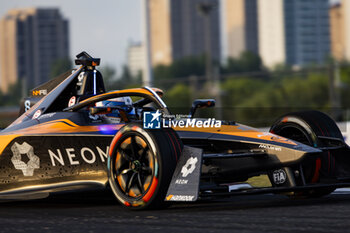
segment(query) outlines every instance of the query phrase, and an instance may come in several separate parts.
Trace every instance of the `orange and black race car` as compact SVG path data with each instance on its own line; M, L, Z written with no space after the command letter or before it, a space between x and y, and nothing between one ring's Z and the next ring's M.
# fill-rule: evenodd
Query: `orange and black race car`
M314 111L292 113L281 117L271 127L270 132L263 132L235 122L229 122L212 119L194 119L195 109L214 106L215 100L195 100L188 116L180 118L173 115L162 100L162 90L147 87L106 92L100 72L95 69L101 61L82 52L75 61L80 68L69 72L33 90L30 96L23 103L23 114L8 127L0 132L0 198L9 199L19 199L31 197L44 197L53 192L91 188L110 188L119 202L131 209L162 208L172 201L193 201L234 195L264 193L284 193L291 196L320 196L328 194L338 187L350 186L350 150L344 141L340 131L332 119L323 113Z

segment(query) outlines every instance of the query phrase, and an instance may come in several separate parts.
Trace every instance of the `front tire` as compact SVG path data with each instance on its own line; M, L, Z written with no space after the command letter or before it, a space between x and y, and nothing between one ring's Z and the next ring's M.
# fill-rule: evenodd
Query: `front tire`
M173 173L182 150L182 143L175 131L171 129L149 130L142 129L142 126L136 123L130 123L123 127L115 136L111 144L110 155L108 161L108 168L109 182L112 190L118 201L129 209L157 209L166 207L167 205L164 201Z
M270 132L293 140L317 148L325 146L318 137L319 136L336 138L344 141L343 137L339 129L334 121L330 117L323 113L318 111L305 111L301 112L291 113L283 116L274 123L270 130ZM330 163L335 163L331 158L331 154L329 151L325 151L322 156L306 161L302 164L303 168L303 172L306 184L310 184L319 183L322 177L331 177L333 170L332 172L329 168L335 167ZM320 197L329 194L334 191L334 188L323 188L321 189L315 189L296 193L292 196L315 197Z

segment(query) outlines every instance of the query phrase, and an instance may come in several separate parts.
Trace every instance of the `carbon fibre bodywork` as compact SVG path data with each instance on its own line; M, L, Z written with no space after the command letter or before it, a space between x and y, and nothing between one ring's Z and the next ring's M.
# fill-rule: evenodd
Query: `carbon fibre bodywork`
M128 122L111 123L102 116L90 114L88 108L103 100L125 96L131 96L139 98L133 105L141 113L138 118L128 120L137 122L141 120L145 105L152 104L153 108L169 115L170 111L160 97L162 91L146 87L116 91L91 95L77 96L77 87L80 81L81 74L90 71L82 66L64 79L60 84L53 88L34 105L7 128L0 132L0 197L11 196L41 192L47 193L57 191L87 188L103 188L107 186L108 181L106 161L110 155L112 140L118 132ZM332 180L320 183L320 187L347 186L350 177L349 160L346 156L349 151L348 146L340 140L330 137L321 139L328 142L328 147L317 148L270 133L264 132L236 123L222 121L220 128L173 127L185 146L203 150L200 156L201 162L201 172L196 182L201 185L198 191L201 195L212 195L222 193L231 194L225 184L239 183L244 182L253 176L267 175L271 183L268 191L279 190L279 192L317 187L317 184L311 184L304 179L302 165L312 163L317 159L332 151L334 161L338 164L332 176L323 176ZM283 183L274 182L274 172L282 170L285 175ZM313 176L319 175L321 168L311 170ZM80 100L71 104L73 96ZM178 169L185 165L178 163ZM172 182L177 182L175 174ZM40 88L45 90L45 85Z
M6 194L27 191L32 191L57 188L61 190L63 186L81 186L81 184L103 186L107 184L106 163L110 144L114 136L124 124L106 124L102 121L91 119L87 112L57 112L44 114L37 119L32 119L6 129L0 134L1 146L0 162L1 166L0 181L1 179L0 192ZM244 125L238 125L222 126L227 127L223 133L213 132L182 130L177 131L184 144L204 149L203 177L210 176L215 177L210 170L217 166L216 173L232 181L236 181L231 177L238 177L242 175L257 172L263 168L263 170L284 166L299 162L306 154L322 152L320 150L295 142L278 137L278 140L272 140L270 135L249 128L249 134L256 134L256 139L245 134ZM25 176L23 171L27 165L23 165L23 168L16 168L13 163L13 145L21 145L25 143L31 146L34 154L40 158L40 167L34 168L33 176ZM28 158L22 153L22 160L28 164ZM205 167L210 162L210 169ZM233 151L228 154L229 149ZM286 140L285 143L279 140Z

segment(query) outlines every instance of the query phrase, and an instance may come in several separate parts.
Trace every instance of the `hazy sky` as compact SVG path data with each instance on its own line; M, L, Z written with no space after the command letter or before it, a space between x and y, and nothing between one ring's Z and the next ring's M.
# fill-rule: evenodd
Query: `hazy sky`
M6 14L7 11L12 8L37 7L59 7L64 17L70 19L70 52L73 59L80 51L85 50L93 56L101 58L102 65L107 64L117 67L119 72L122 64L126 64L126 52L127 46L130 40L136 41L140 41L142 37L141 24L142 10L141 8L142 0L0 0L0 17ZM340 0L330 0L330 2L337 2Z
M142 36L141 27L141 0L0 0L0 17L3 17L9 9L15 8L34 7L56 7L60 8L61 14L70 21L70 52L72 58L84 49L93 56L101 58L101 65L106 64L118 67L119 73L121 65L126 63L126 50L129 40L140 41Z

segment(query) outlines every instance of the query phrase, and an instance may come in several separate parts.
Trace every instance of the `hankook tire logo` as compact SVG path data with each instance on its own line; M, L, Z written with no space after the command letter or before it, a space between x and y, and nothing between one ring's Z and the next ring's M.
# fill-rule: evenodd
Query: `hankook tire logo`
M39 157L34 154L34 150L32 146L25 142L23 142L20 146L20 144L16 142L12 145L11 149L13 156L11 160L15 168L15 169L20 170L22 171L24 176L33 176L34 172L34 170L40 168L40 161ZM29 161L26 163L22 161L22 154L26 154L27 158L28 157Z

